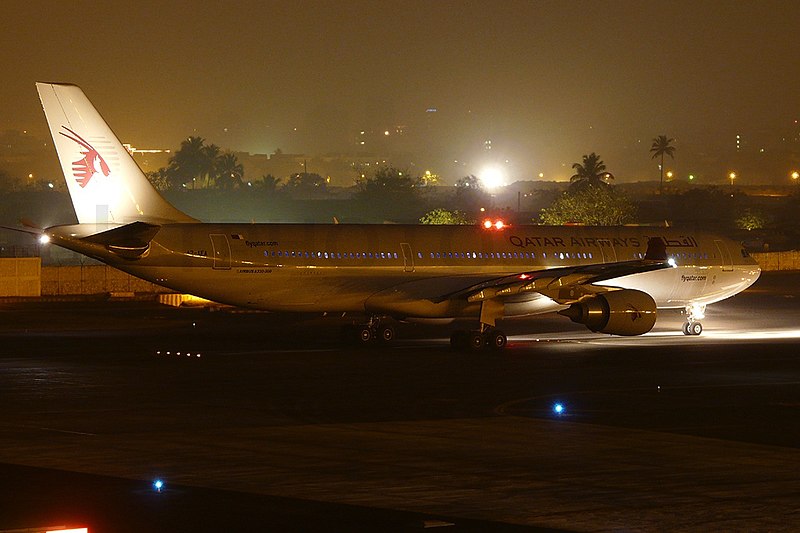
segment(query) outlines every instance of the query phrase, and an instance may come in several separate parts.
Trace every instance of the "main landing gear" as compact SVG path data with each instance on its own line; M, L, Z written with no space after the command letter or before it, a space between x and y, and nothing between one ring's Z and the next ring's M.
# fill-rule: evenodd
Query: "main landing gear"
M395 340L396 334L394 327L389 324L382 324L381 317L372 316L367 323L345 327L345 333L346 337L360 345L366 345L376 341L384 343L389 343Z
M451 347L457 350L477 351L485 349L501 350L507 346L507 336L500 330L483 324L480 330L471 330L473 331L459 330L453 332L450 339Z
M703 327L700 320L704 318L705 309L705 305L697 304L693 304L686 307L685 313L688 321L683 325L682 330L683 334L696 336L701 334L703 330Z

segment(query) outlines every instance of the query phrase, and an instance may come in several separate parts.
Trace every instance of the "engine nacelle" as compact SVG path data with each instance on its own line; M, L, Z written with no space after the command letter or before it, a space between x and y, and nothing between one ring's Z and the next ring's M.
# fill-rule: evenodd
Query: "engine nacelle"
M631 289L624 289L605 292L594 295L573 304L568 308L558 313L570 318L574 322L584 324L592 331L625 336L641 335L650 331L655 323L657 314L655 301L648 293Z

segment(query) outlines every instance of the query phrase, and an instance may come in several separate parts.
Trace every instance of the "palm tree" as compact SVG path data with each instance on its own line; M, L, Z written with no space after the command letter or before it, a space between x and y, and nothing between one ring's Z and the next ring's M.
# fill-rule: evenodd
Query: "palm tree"
M660 186L659 190L662 195L663 193L664 161L664 154L668 155L674 159L674 155L675 147L670 144L675 141L672 137L668 139L666 135L660 135L654 139L649 152L653 153L652 160L660 156L661 160L660 169Z
M584 155L582 159L582 163L575 163L572 167L576 172L570 179L573 185L570 187L576 189L581 189L588 186L603 186L608 184L603 180L614 179L613 175L606 171L606 167L604 163L595 152L588 155Z
M266 193L270 194L274 194L278 189L280 185L282 180L281 178L277 178L271 174L267 174L262 177L260 181L261 187Z
M203 176L207 168L205 149L205 139L198 136L191 136L181 142L180 147L169 160L169 173L177 180L176 186L180 186L190 180L192 181L192 188L194 188L196 181Z
M205 173L206 183L205 187L208 188L215 184L216 184L216 178L222 174L218 168L221 163L221 151L220 147L214 144L213 144L203 146L202 154L204 166L203 172ZM214 182L212 185L212 178Z
M243 165L239 163L235 154L231 152L226 152L217 157L214 163L214 169L216 173L216 182L219 187L223 189L235 188L241 186L244 173Z

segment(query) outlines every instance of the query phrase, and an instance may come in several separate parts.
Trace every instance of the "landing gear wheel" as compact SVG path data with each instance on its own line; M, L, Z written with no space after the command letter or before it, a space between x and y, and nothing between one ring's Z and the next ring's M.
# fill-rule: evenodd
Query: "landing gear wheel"
M699 322L688 322L683 325L682 330L685 336L686 335L696 336L701 334L703 330L703 325Z
M361 344L366 344L372 341L374 337L373 333L370 327L364 327L358 328L358 339Z
M490 331L486 333L486 337L487 343L490 348L494 350L501 350L506 347L507 343L507 338L504 333L500 330L495 329Z
M395 331L393 327L389 326L382 326L379 331L379 338L381 342L388 343L395 339Z
M485 340L483 335L479 332L470 332L468 339L468 345L470 350L474 351L478 351L482 349L485 344Z

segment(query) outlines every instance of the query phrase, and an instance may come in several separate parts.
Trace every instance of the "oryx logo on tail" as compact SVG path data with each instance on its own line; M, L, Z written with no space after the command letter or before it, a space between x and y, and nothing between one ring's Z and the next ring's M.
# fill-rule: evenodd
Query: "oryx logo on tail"
M110 172L110 168L103 158L91 144L76 133L65 126L61 127L69 133L59 132L62 136L66 137L80 145L85 149L80 152L83 158L73 162L72 167L74 178L81 188L85 188L94 175L100 173L104 176L109 176Z

